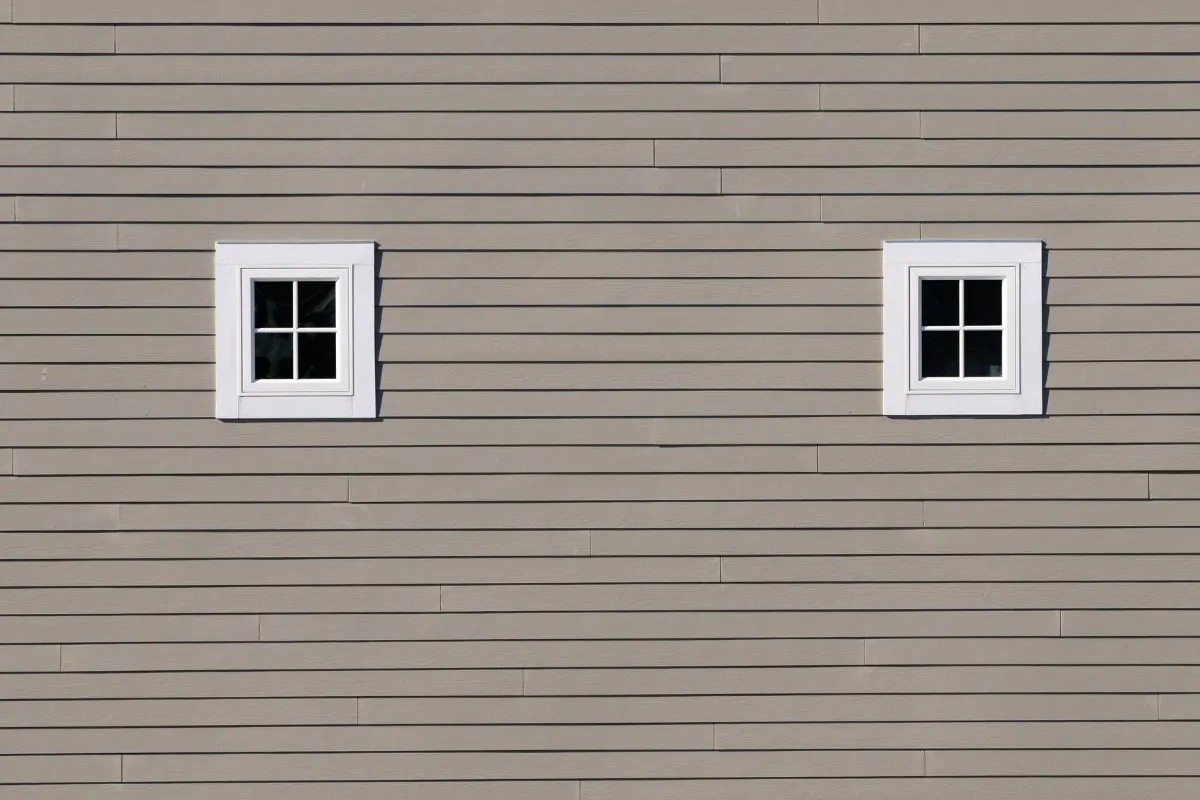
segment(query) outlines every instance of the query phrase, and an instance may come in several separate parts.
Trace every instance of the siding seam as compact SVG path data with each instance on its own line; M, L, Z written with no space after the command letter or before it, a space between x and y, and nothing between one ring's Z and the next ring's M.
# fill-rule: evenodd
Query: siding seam
M121 26L115 23L112 27L112 34L113 46L112 53L116 55L119 51L119 37Z

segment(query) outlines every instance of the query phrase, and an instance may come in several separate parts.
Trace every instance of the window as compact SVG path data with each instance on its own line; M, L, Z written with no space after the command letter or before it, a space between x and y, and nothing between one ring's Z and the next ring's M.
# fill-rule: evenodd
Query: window
M897 241L884 244L884 414L890 416L993 416L1040 415L1043 411L1042 241Z
M376 417L374 242L217 242L216 249L217 417L223 419L260 418L295 419L372 418Z

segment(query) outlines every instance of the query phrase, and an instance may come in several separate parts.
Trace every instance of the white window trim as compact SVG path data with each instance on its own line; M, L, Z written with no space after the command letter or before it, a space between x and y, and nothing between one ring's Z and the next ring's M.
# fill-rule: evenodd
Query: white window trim
M1043 414L1043 242L1039 240L1013 241L962 241L914 240L884 242L883 414L887 416L1014 416ZM955 279L1004 278L1004 378L919 379L919 280L923 277Z
M215 247L216 415L218 419L337 419L376 418L375 241L236 242L221 241ZM276 280L337 279L337 323L339 335L338 379L302 381L252 381L253 315L251 281L264 278Z

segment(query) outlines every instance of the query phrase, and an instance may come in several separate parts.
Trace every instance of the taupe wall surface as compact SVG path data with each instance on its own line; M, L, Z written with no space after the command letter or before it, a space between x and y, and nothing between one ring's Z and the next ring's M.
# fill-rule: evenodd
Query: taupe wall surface
M1200 794L1200 108L1200 4L1183 0L442 0L208 0L0 0L0 618L0 799L40 800L1195 800ZM217 238L375 238L382 244L380 422L214 422L211 249ZM1040 237L1049 243L1047 418L890 420L880 417L880 242L900 237Z

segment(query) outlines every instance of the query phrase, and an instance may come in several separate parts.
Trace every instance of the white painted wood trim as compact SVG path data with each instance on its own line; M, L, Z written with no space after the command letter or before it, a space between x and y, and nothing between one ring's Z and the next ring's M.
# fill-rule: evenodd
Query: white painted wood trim
M217 242L215 250L215 279L216 385L215 414L218 419L326 419L373 418L377 417L375 243L369 241L255 242ZM335 274L346 286L339 289L338 326L346 328L339 356L346 376L331 385L250 387L245 384L247 351L242 342L252 329L252 309L243 296L246 275L270 271L285 279L327 278Z
M1044 412L1044 353L1043 242L1035 240L1009 241L903 241L885 242L883 258L883 414L887 416L1007 416L1040 415ZM1006 323L1014 327L1006 346L1006 361L1014 370L1013 380L993 389L986 382L967 379L953 384L948 381L917 388L912 378L914 366L913 272L922 268L945 269L960 277L1006 275L1016 284Z

